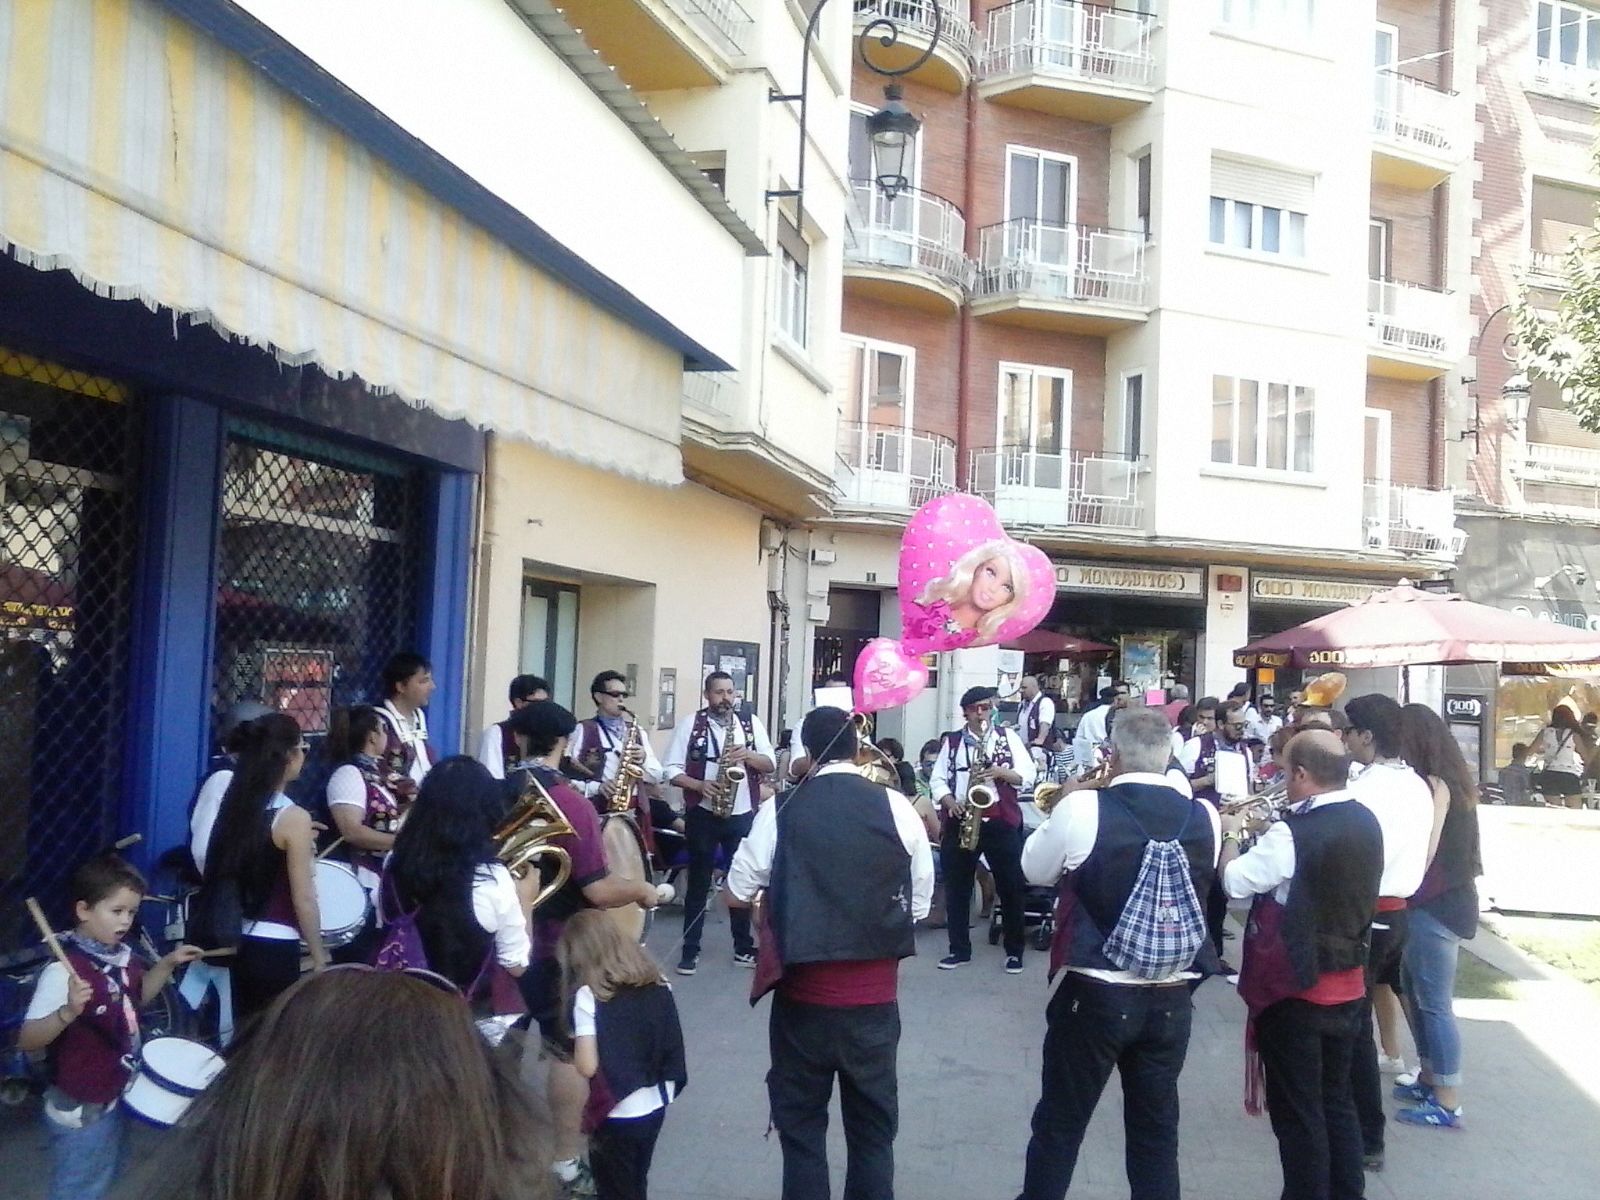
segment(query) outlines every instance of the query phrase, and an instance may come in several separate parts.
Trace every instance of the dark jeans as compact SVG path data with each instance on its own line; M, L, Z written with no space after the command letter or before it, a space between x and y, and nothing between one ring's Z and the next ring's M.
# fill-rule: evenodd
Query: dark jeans
M589 1160L597 1191L597 1200L647 1200L649 1167L667 1109L662 1108L645 1117L618 1119L608 1117L591 1136L589 1142Z
M1366 973L1367 993L1361 1003L1360 1024L1351 1059L1351 1090L1361 1129L1363 1147L1366 1154L1381 1154L1385 1147L1385 1117L1383 1107L1383 1088L1374 1033L1373 987L1398 971L1409 925L1408 911L1401 910L1376 914L1372 927L1370 955Z
M268 1006L276 996L296 982L300 975L302 946L299 940L273 939L245 936L240 939L238 951L231 962L234 1015L236 1025Z
M721 846L726 860L730 863L739 844L748 833L753 822L754 811L725 818L716 817L701 806L697 805L686 810L686 837L689 860L688 883L684 901L684 929L681 954L684 959L696 958L700 952L704 915L717 849ZM735 953L754 953L749 908L730 909L730 923Z
M1221 872L1214 874L1212 884L1204 900L1207 929L1217 955L1221 958L1224 952L1224 933L1228 907L1228 898L1223 886Z
M1178 1163L1179 1100L1177 1082L1185 1061L1192 1021L1191 989L1185 984L1150 986L1110 984L1069 972L1048 1003L1040 1099L1034 1110L1021 1200L1062 1200L1070 1185L1083 1137L1113 1068L1119 1070L1124 1096L1125 1160L1132 1200L1177 1200L1180 1194Z
M1282 1200L1361 1200L1364 1193L1361 1131L1350 1089L1350 1058L1361 1026L1361 1000L1326 1007L1291 998L1268 1007L1256 1021L1257 1045L1265 1072L1265 1089L1271 1124L1278 1141L1284 1181Z
M771 1065L767 1078L772 1121L779 1134L783 1160L782 1200L830 1200L826 1141L830 1102L837 1075L847 1155L843 1200L893 1200L893 1146L898 1124L896 1061L901 1028L897 1003L838 1008L791 1002L779 991L774 997L769 1026Z
M975 875L980 854L985 858L995 881L996 897L1001 906L1004 948L1007 956L1023 955L1025 940L1023 905L1026 886L1020 863L1022 839L1020 830L995 820L981 821L978 851L963 851L959 845L959 820L948 820L940 844L940 858L945 888L948 940L951 955L971 958L971 939L968 921Z

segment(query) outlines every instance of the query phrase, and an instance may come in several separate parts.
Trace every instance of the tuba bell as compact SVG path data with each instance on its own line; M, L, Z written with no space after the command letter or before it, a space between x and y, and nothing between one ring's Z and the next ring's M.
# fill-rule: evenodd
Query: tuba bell
M858 748L854 763L858 773L871 782L898 792L900 788L899 775L893 759L870 739L868 715L861 712L853 712L850 718L856 729Z
M524 786L511 810L492 834L499 859L516 879L524 878L540 859L548 858L556 864L556 874L550 882L542 885L533 902L535 910L557 892L569 879L571 872L571 857L564 848L550 844L557 837L576 836L576 831L532 770L528 768Z

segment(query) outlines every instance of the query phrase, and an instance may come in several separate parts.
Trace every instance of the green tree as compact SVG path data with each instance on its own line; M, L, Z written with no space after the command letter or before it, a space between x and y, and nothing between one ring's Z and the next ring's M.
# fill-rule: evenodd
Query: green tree
M1547 303L1534 304L1526 284L1512 311L1509 322L1518 366L1532 378L1543 378L1560 386L1565 403L1586 430L1600 433L1600 221L1588 233L1575 237L1562 258L1560 274L1562 290L1553 311Z

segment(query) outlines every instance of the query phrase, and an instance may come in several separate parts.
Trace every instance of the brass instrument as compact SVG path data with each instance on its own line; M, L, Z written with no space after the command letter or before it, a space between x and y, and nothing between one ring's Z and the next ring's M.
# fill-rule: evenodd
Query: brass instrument
M966 851L977 851L983 814L999 802L998 790L988 782L970 783L971 776L986 773L992 768L986 744L992 728L992 722L986 720L980 732L976 734L969 765L969 785L963 804L959 834L959 846Z
M605 810L608 814L625 813L631 809L634 789L644 776L645 751L642 734L636 716L628 709L622 708L626 721L615 775L605 787Z
M1268 823L1282 819L1292 802L1288 796L1288 785L1286 780L1280 780L1257 795L1238 799L1224 803L1219 807L1219 812L1224 815L1245 814L1246 823Z
M514 878L523 879L541 858L549 858L557 864L554 879L541 887L533 902L533 908L537 909L566 883L571 873L571 857L564 848L549 844L555 837L576 836L576 831L530 768L526 773L526 783L511 810L492 834L499 860L505 864Z
M724 767L719 763L719 772L711 791L705 794L703 803L715 817L724 818L732 815L738 792L747 778L747 773L743 765L735 764ZM736 708L731 708L731 721L719 757L725 756L728 750L744 748L745 742L742 725Z
M858 748L854 763L858 772L869 781L898 792L900 788L899 774L894 762L889 755L872 741L869 734L869 721L866 713L856 712L850 716L857 732Z
M1066 783L1048 782L1036 785L1033 795L1033 805L1040 814L1047 817L1064 796L1076 791L1099 787L1110 780L1113 772L1110 758L1106 758L1079 778Z

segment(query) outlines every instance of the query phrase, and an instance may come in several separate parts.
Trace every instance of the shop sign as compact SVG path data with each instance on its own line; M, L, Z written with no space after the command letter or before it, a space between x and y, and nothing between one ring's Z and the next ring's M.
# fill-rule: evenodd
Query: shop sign
M41 628L53 631L68 632L73 630L75 622L75 610L70 606L8 600L0 603L0 628Z
M1446 693L1444 697L1444 714L1447 720L1453 722L1475 723L1481 721L1484 711L1484 702L1481 696L1472 694L1454 693Z
M1510 609L1514 614L1533 618L1541 621L1560 624L1573 628L1600 632L1600 615L1592 615L1582 611L1555 612L1545 607L1536 612L1527 605L1519 604Z
M331 651L268 647L263 649L262 700L268 707L293 717L305 735L318 735L328 731L331 715L331 688L335 673L335 656Z
M1387 590L1387 585L1325 579L1310 579L1256 575L1252 579L1252 597L1255 602L1331 607L1337 607L1359 602L1376 593Z
M1058 562L1055 567L1057 587L1061 590L1192 598L1198 599L1204 596L1204 571L1159 566L1110 564L1085 562Z

